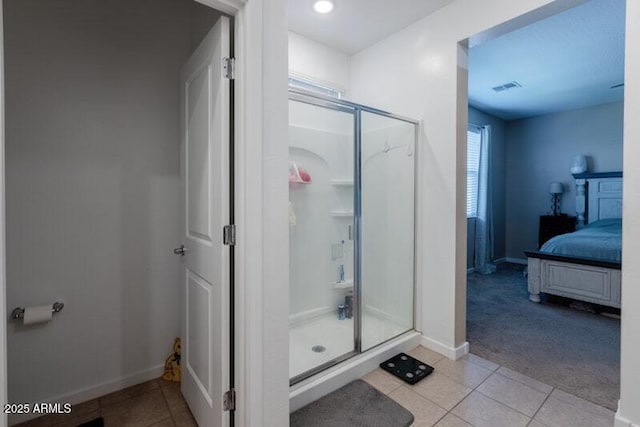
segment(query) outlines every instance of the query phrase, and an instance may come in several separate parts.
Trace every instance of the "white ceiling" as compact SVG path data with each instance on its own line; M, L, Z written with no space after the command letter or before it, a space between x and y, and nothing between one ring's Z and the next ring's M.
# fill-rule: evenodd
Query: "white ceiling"
M527 26L474 46L469 53L469 103L475 107L504 119L517 119L623 100L624 88L610 88L624 81L624 44L625 0L590 0L580 5ZM455 0L345 0L334 0L335 8L330 14L320 15L313 11L314 0L289 0L289 26L290 30L348 54L355 54L450 3ZM516 80L522 87L497 93L491 88Z
M528 26L475 46L469 51L469 101L472 106L505 119L514 119L574 109L622 100L624 87L613 89L610 87L624 82L624 0L592 0L581 5ZM491 88L515 80L523 87L495 93Z
M419 20L455 0L334 0L335 7L333 11L326 15L321 15L315 12L312 7L315 0L289 0L289 26L290 30L334 48L349 54L354 54Z

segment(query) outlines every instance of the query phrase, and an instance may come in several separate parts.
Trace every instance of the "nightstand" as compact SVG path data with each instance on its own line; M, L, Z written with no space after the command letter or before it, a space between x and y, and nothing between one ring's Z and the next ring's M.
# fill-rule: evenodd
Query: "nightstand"
M544 215L540 216L539 233L539 248L547 241L553 237L562 234L573 232L576 228L576 217L565 214L559 215Z

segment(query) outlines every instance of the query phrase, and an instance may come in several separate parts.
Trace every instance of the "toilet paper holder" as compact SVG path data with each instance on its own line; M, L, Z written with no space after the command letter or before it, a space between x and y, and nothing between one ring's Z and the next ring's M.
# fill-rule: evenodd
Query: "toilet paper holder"
M14 308L11 315L12 319L19 319L24 318L25 307L18 307ZM60 302L54 302L52 306L52 312L53 314L58 313L64 308L64 303Z

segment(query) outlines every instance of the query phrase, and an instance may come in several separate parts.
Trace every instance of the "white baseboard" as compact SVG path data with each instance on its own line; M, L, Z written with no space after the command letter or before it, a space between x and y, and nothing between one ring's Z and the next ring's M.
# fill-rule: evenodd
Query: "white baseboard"
M116 391L150 380L160 378L164 371L164 364L162 364L151 368L105 382L68 393L47 399L43 399L42 402L53 403L70 403L73 405L97 398ZM19 415L9 415L9 425L15 424L39 417L42 414L19 414Z
M513 263L515 264L528 265L528 261L527 259L515 258L510 257L506 257L504 258L505 262Z
M457 360L469 353L469 344L467 341L458 347L450 347L440 342L433 339L427 337L423 335L421 338L421 345L431 350L444 355L450 359Z
M640 427L640 425L632 422L626 418L621 415L620 410L620 403L618 400L618 409L615 415L614 427Z

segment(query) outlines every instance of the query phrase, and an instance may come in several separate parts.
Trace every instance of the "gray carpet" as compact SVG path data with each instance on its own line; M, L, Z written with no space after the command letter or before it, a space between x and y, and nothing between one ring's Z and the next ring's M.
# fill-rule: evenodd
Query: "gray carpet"
M408 427L414 420L413 415L403 407L362 380L357 380L290 414L290 427Z
M506 367L615 411L619 397L620 377L619 355L620 351L620 320L585 310L592 307L587 304L578 304L562 298L547 297L541 305L528 301L527 282L522 273L524 266L512 264L500 264L497 273L485 276L474 273L468 276L467 332L471 352ZM571 308L579 305L582 309Z

